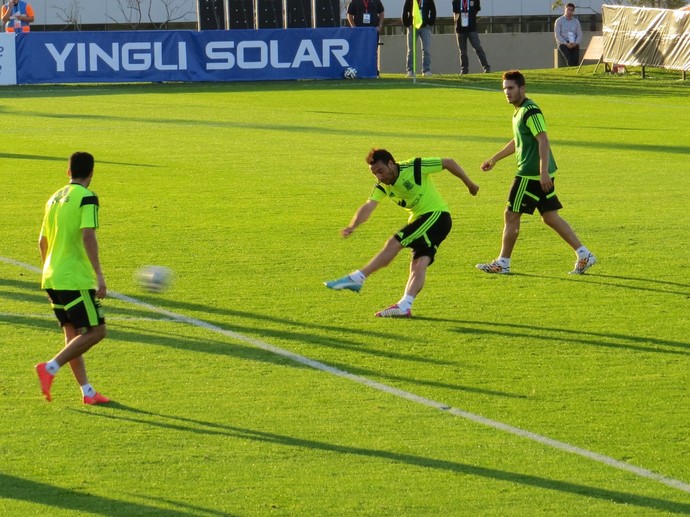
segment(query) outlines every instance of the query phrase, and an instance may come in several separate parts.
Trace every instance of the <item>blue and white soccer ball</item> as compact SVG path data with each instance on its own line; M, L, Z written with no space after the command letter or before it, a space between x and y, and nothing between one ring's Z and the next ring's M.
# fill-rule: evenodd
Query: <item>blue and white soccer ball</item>
M343 74L345 79L356 79L358 75L358 74L357 70L353 67L349 67L345 69L344 74Z
M162 266L154 266L148 265L140 268L136 271L135 276L136 280L140 287L149 292L156 293L161 293L168 289L172 281L173 276L172 272L169 268Z

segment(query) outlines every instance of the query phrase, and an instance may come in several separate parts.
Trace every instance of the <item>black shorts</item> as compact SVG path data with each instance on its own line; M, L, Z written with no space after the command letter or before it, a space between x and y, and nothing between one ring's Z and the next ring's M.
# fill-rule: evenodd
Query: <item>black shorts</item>
M413 260L425 256L431 258L430 265L434 262L435 255L438 247L445 239L449 233L452 227L452 220L449 212L430 212L423 215L397 232L394 237L400 242L403 247L413 249Z
M540 214L549 211L557 210L563 208L555 192L555 180L553 177L554 187L548 192L544 193L539 180L516 176L512 185L509 195L507 206L508 210L518 213L533 214L535 209L538 209Z
M96 290L82 290L78 291L46 289L53 310L61 326L69 323L76 329L88 327L94 327L105 323L103 312L100 302L95 296Z

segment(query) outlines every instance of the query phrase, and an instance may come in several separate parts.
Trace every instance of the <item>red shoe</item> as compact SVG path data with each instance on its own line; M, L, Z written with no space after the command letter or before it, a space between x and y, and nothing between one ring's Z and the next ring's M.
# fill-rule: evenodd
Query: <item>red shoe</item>
M104 396L99 393L95 393L94 397L84 396L83 399L83 403L87 405L105 404L111 401L110 399Z
M402 311L397 304L396 304L375 313L375 317L410 318L412 315L411 310Z
M47 372L46 367L46 363L41 363L34 366L38 375L42 391L44 396L47 401L51 401L52 399L50 392L51 386L54 379L54 376Z

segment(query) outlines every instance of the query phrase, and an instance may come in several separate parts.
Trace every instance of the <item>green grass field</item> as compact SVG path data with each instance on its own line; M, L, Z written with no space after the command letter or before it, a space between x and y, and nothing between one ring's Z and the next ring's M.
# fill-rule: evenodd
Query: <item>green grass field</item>
M0 254L0 515L343 516L536 515L623 516L690 514L690 271L689 86L674 74L651 71L646 79L591 74L592 67L578 76L574 70L527 71L528 93L543 109L559 170L557 186L565 217L600 261L585 277L568 276L575 254L535 217L525 218L509 276L488 276L473 266L498 254L505 197L515 169L511 158L484 174L478 166L511 138L511 110L500 89L500 74L411 81L389 76L377 81L2 87L3 165ZM66 181L67 156L77 149L94 153L97 163L93 186L101 202L101 257L111 293L105 304L110 336L86 356L92 384L117 402L105 407L85 407L68 368L57 375L51 404L42 399L32 365L55 355L62 339L39 284L37 240L45 200ZM411 320L380 320L372 314L400 299L409 268L407 253L368 280L361 294L328 291L322 283L362 266L407 219L398 206L383 203L371 220L346 241L338 235L374 185L363 158L372 146L388 148L399 159L420 156L454 157L482 187L475 199L447 172L435 180L451 207L455 225L431 269ZM177 274L173 288L159 296L142 292L132 275L143 264L167 265Z

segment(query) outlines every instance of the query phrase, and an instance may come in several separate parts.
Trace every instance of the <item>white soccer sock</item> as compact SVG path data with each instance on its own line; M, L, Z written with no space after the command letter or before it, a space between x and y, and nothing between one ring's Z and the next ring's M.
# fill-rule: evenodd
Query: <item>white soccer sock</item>
M349 277L354 281L358 283L362 283L365 281L366 277L361 271L362 270L357 270L349 274Z
M53 376L56 375L60 368L60 366L56 361L52 360L47 363L46 364L46 371Z
M588 257L590 255L590 251L583 245L575 251L578 257L578 259L584 259Z
M503 266L506 267L510 266L511 259L510 257L506 257L500 256L497 258L497 262Z
M401 311L406 312L411 309L411 307L414 301L414 297L410 295L404 295L401 299L397 304Z
M95 396L96 392L92 385L88 383L80 387L83 395L84 396L92 397Z

